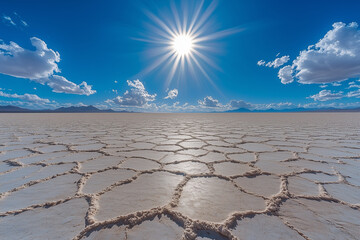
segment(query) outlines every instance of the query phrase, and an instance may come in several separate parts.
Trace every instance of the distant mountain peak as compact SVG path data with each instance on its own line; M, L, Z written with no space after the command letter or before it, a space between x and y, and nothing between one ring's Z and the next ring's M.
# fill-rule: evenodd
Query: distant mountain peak
M91 113L95 113L100 112L98 113L105 112L103 113L110 112L115 112L115 111L111 109L107 109L103 110L97 108L92 105L84 106L79 106L61 107L53 110L49 109L39 110L33 110L19 107L10 105L6 105L8 106L0 106L0 112L4 113L8 112L9 113L13 113L20 112L18 113L24 112L22 113L29 112L42 112L53 113L51 112L58 113L87 113L85 112ZM127 111L122 111L125 112Z

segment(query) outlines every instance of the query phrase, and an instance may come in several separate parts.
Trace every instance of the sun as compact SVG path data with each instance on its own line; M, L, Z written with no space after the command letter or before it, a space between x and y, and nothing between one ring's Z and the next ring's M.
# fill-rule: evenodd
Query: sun
M142 37L135 39L152 44L147 51L147 55L153 59L148 66L137 75L145 75L154 70L160 68L161 71L167 72L165 79L165 86L168 87L173 80L195 79L196 81L201 80L203 75L212 85L216 87L213 81L213 69L221 70L217 64L213 55L221 50L220 46L217 41L225 37L238 32L243 28L236 27L228 29L220 30L216 28L217 24L213 21L212 16L215 10L217 4L217 0L210 0L188 1L184 0L182 5L177 5L173 0L169 12L156 12L156 14L144 8L144 12L150 20L145 23L149 30L141 33ZM200 78L198 74L202 75Z
M173 38L172 43L173 49L177 55L182 56L183 56L187 55L191 53L193 49L193 39L191 36L184 34L180 35L178 35Z

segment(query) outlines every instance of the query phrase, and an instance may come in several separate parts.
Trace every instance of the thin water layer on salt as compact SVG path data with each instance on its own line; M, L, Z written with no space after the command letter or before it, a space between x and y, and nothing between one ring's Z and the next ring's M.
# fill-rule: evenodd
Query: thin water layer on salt
M0 154L0 161L10 160L12 159L24 157L32 154L31 153L31 152L27 150L25 150L19 149L21 150L6 151Z
M316 154L321 156L334 157L354 157L358 155L358 154L348 152L344 151L334 150L336 149L322 148L312 147L307 151L310 153Z
M188 174L195 174L208 173L209 171L208 167L203 163L187 161L187 162L178 163L174 164L169 164L164 167L164 169L172 171L177 171L182 172Z
M95 219L103 220L115 217L121 215L126 215L137 211L150 209L170 203L171 199L177 185L184 178L181 176L164 172L156 172L151 174L144 174L132 182L112 188L112 190L105 193L99 197L99 209Z
M63 157L60 157L53 159L45 161L48 163L52 163L71 162L80 162L96 158L100 157L103 154L96 152L81 152L77 153L74 153L67 155Z
M85 240L114 240L112 239L120 240L126 240L126 227L124 226L120 226L114 225L110 227L105 227L99 230L96 230L90 233L89 235L81 239Z
M158 240L162 239L171 240L176 240L181 239L184 231L184 229L172 220L165 216L161 216L159 217L157 216L153 219L145 221L138 225L132 228L127 230L127 240Z
M275 151L273 150L275 149L270 146L262 143L243 143L245 144L241 144L237 145L238 147L246 150L252 152L268 152Z
M264 172L281 175L284 174L289 174L298 170L300 170L300 168L298 167L289 166L288 162L280 162L262 161L257 161L255 165L256 167L261 169Z
M238 189L232 184L225 180L213 177L212 178L200 177L190 180L185 186L181 195L178 206L176 210L192 218L216 222L224 221L230 214L237 211L258 210L265 210L265 202L262 198L250 195L243 192Z
M132 157L134 158L139 157L145 157L149 159L155 160L159 160L161 159L169 153L157 151L151 150L134 150L132 151L121 153L121 156Z
M205 155L197 158L195 159L203 162L208 163L214 162L227 160L226 159L226 158L224 154L222 153L214 152L210 152Z
M73 199L71 200L49 208L44 207L38 208L15 215L11 215L4 217L0 220L0 232L4 239L11 240L16 240L21 239L25 240L42 239L56 239L60 240L65 239L71 239L80 233L85 226L85 217L88 207L88 205L85 199Z
M255 157L254 153L240 153L238 154L229 154L228 157L232 160L242 162L253 162L255 161Z
M341 183L336 183L338 184L325 184L324 187L328 194L337 199L351 204L360 204L360 188Z
M0 173L9 171L10 170L14 168L16 166L11 166L10 164L2 162L0 162Z
M318 201L302 199L298 200L287 200L281 207L279 212L280 218L287 222L296 229L311 239L327 240L330 239L342 239L357 240L360 233L360 211L351 208L338 203L325 201Z
M275 161L280 162L291 159L294 159L294 154L291 152L286 151L282 151L280 152L274 152L260 153L258 158L260 162L261 161L269 161L273 162Z
M296 177L289 177L288 180L288 189L290 193L298 196L299 195L314 196L318 196L319 194L319 185L309 180L294 176Z
M225 176L231 176L242 175L248 172L250 172L254 170L255 169L245 164L239 163L228 162L224 162L222 163L218 163L213 165L214 168L216 173Z
M105 169L111 167L117 166L124 158L118 157L108 156L104 156L98 158L81 163L79 171L82 172L94 172Z
M60 165L53 165L44 167L36 165L35 166L31 166L20 168L18 170L10 172L0 176L0 192L4 192L12 190L12 189L20 187L25 184L30 182L48 178L52 176L70 171L76 164L62 164Z
M44 146L36 148L35 148L36 150L41 152L42 153L47 153L58 152L67 150L66 146L62 145L46 145L48 146Z
M125 160L122 164L118 165L122 168L130 168L136 170L144 171L145 170L158 169L160 166L160 164L156 162L150 160L138 158L132 158Z
M72 147L72 149L80 151L100 150L101 149L106 145L102 144L90 144L88 145L77 145Z
M152 238L219 239L303 239L356 239L360 234L358 191L360 184L359 170L360 142L358 138L360 115L355 113L289 114L136 114L2 114L0 120L0 187L3 191L0 197L0 235L10 239L32 239L106 239ZM75 205L75 200L83 203ZM11 229L4 228L2 222Z
M46 160L53 159L59 157L63 157L69 154L69 152L65 151L61 152L58 152L42 154L31 155L31 156L19 159L17 161L22 163L25 164L29 164L38 163Z
M244 240L254 240L258 239L275 240L290 240L288 239L297 240L303 240L305 239L296 232L296 231L285 225L281 219L275 216L271 216L262 214L263 215L256 215L249 217L247 217L237 221L236 226L233 230L231 230L234 235L239 239Z
M304 173L297 175L299 176L306 179L311 180L315 182L319 182L323 183L330 182L335 182L339 181L339 176L335 175L331 175L322 173Z
M80 178L80 176L76 174L71 174L67 175L59 176L59 177L35 184L26 188L20 190L12 193L4 198L0 199L0 212L5 212L17 210L28 207L32 205L41 204L48 202L60 200L72 196L76 193L77 189L77 182Z
M99 192L105 188L118 182L126 180L131 178L135 176L135 172L131 170L123 169L111 169L109 170L93 174L88 178L83 187L82 192L87 193L95 193Z
M175 154L171 153L167 155L162 159L161 160L162 163L173 163L185 161L189 160L193 160L195 158L189 155L177 154Z
M280 190L280 186L281 182L279 177L271 175L257 175L259 176L243 177L239 177L234 180L237 185L243 189L248 192L254 193L264 197L269 197L276 194L281 191Z

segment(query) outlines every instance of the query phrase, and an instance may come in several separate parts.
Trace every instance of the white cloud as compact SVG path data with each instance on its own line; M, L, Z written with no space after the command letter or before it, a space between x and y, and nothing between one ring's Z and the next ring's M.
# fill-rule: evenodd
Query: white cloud
M57 64L60 60L60 54L48 48L45 42L35 37L30 38L32 44L35 48L35 51L24 49L14 42L10 42L8 45L2 42L0 44L0 73L20 78L35 79L44 78L48 77L54 73L60 71Z
M258 66L265 66L266 64L267 63L263 60L259 60L257 63Z
M51 77L44 79L35 80L43 84L45 83L54 90L52 92L61 93L76 94L80 95L84 95L88 96L92 94L96 93L96 90L92 90L92 86L87 84L85 81L78 85L70 81L69 81L64 77L57 75L52 75Z
M333 81L332 86L341 86L343 84L336 82L334 82Z
M251 104L246 102L242 100L231 100L229 103L229 104L232 109L247 108L247 109L252 107L252 105Z
M114 100L113 98L114 103L118 104L122 106L131 107L143 107L149 103L147 102L151 102L155 100L156 96L156 94L151 95L146 91L144 86L142 82L138 80L131 81L127 80L128 86L132 88L131 89L126 91L123 95L124 96L117 96Z
M39 103L50 103L50 101L49 99L45 99L41 98L38 96L34 94L27 94L27 93L22 95L16 94L11 94L5 93L1 91L0 90L0 95L1 97L12 98L20 99L28 102Z
M333 92L329 90L323 90L316 94L309 97L310 98L314 99L316 101L323 101L334 100L338 99L343 98L343 92Z
M202 100L198 100L199 105L202 107L211 107L209 108L221 107L221 105L218 100L211 97L212 96L208 96L206 97Z
M28 23L23 20L20 20L21 22L24 26L28 26Z
M355 83L357 82L353 81L348 83L349 84L348 89L353 88L360 88L360 85L358 84Z
M0 40L0 73L19 78L29 79L42 84L46 84L53 89L54 92L61 93L67 93L85 95L91 95L97 91L91 89L91 86L84 82L78 85L61 76L55 75L53 74L60 71L57 64L60 60L60 54L51 49L48 48L45 42L38 38L32 37L30 40L36 51L24 49L14 42L7 44Z
M290 83L294 81L293 75L291 74L293 74L293 70L291 66L289 65L286 66L280 69L278 73L278 77L280 78L282 83L285 84L286 84Z
M360 98L360 89L356 89L358 90L348 92L347 95L347 97L353 97Z
M12 19L10 16L3 15L3 19L5 22L14 26L16 26L16 24Z
M290 57L288 56L284 56L277 58L273 61L267 62L267 63L263 60L258 61L257 63L259 66L263 66L277 68L283 65L289 61L290 59Z
M271 109L278 110L290 109L300 107L299 105L296 105L290 102L279 102L281 103L276 103L258 104L252 104L253 108L256 110L267 110Z
M306 50L301 51L299 56L293 61L292 67L294 76L299 83L308 84L319 84L337 82L360 76L360 30L358 30L358 24L354 22L347 25L341 22L333 23L333 29L327 32L325 36L314 45L310 45ZM281 69L279 72L279 77L285 85L291 81L286 81L280 73ZM290 76L288 74L286 79L290 80Z
M170 99L168 98L172 99L175 99L178 95L178 90L176 89L172 89L174 90L170 90L168 93L168 95L163 99Z

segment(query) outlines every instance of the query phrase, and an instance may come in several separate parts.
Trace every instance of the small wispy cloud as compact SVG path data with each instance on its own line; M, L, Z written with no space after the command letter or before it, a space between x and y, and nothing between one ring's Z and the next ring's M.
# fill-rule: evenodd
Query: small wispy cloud
M284 56L277 58L275 60L268 62L263 61L265 60L261 60L257 62L257 65L262 66L277 68L283 65L289 61L290 59L290 57L288 56Z
M168 91L168 95L163 99L175 99L178 95L178 90L176 89L175 89Z
M329 90L323 90L316 94L309 97L310 98L314 99L316 101L326 101L339 99L344 97L342 91L338 92L333 92Z
M27 93L22 95L16 94L9 94L2 91L0 91L0 97L12 98L19 99L30 102L37 103L50 103L50 100L48 99L41 98L37 95L33 94L27 94Z
M8 24L15 26L16 26L16 24L12 19L10 16L4 15L3 16L3 21Z

